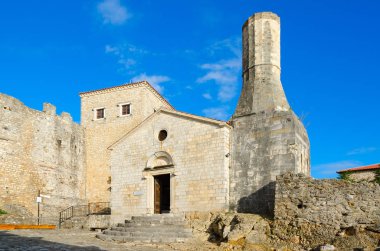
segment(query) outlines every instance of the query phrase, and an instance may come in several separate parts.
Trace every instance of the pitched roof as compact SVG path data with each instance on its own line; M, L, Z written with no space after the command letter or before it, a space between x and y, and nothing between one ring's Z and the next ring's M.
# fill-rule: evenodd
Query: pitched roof
M371 165L363 166L347 169L341 170L336 172L338 173L349 172L356 171L360 171L373 170L380 169L380 164L373 164Z
M100 94L118 90L122 90L131 88L136 87L143 86L147 88L149 90L163 102L169 106L170 108L174 109L174 107L157 91L149 82L145 81L140 81L138 82L130 83L126 83L121 85L95 90L90 91L82 92L79 93L80 97L84 97L87 96Z
M123 136L118 140L108 147L109 150L111 150L128 136L139 128L148 121L152 119L153 117L157 116L161 113L164 113L188 118L199 121L205 123L213 124L220 127L224 127L231 128L231 126L226 122L218 120L208 118L191 114L177 111L175 110L171 110L163 108L161 108L155 112L148 117L135 127L129 131Z

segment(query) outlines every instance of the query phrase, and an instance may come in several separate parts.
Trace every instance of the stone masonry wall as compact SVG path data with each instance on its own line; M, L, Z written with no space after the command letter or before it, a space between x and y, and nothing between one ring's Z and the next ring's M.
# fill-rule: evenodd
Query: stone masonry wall
M229 138L230 128L223 122L219 125L214 123L200 122L194 119L161 112L144 122L138 130L134 131L113 148L111 156L112 190L111 199L112 219L113 223L120 222L133 215L140 215L153 214L154 204L154 196L153 192L154 186L154 175L163 174L171 174L170 182L171 212L178 213L196 211L228 211L228 194L229 144ZM150 159L160 152L165 152L172 158L173 166L161 169L159 168L145 171ZM167 139L161 142L157 138L159 131L164 129L168 131ZM158 162L167 160L158 157Z
M310 161L309 140L305 129L302 123L291 109L288 103L281 83L280 46L280 19L275 13L263 12L251 16L243 26L243 35L242 39L243 45L243 83L242 90L236 110L232 118L233 131L232 136L232 163L230 171L230 209L237 212L273 215L275 184L276 176L286 172L310 174Z
M18 213L26 216L35 217L37 213L36 197L39 189L44 196L41 205L41 216L58 218L58 212L70 206L84 203L85 191L84 140L82 127L73 122L71 117L67 112L58 117L55 112L55 107L45 103L43 112L31 109L16 99L6 95L0 94L0 207L12 213Z
M349 175L349 179L351 179L355 181L374 181L376 176L375 171L371 170L367 170L365 171L356 171L352 173Z
M335 236L358 230L363 229L380 224L380 185L372 182L350 182L342 180L315 180L300 174L286 174L277 178L276 186L275 209L275 218L276 234L284 239L289 239L297 236L301 238L300 243L316 245L321 245L320 241L327 243Z
M301 123L294 113L290 111L286 112L268 112L254 115L235 118L233 123L234 129L232 136L233 147L232 158L233 156L232 168L230 170L230 209L238 212L253 213L272 215L274 208L275 181L277 176L287 172L300 173L309 174L309 142L306 132Z
M107 148L118 140L129 131L139 124L156 110L163 106L171 108L149 89L151 88L146 82L128 85L113 89L108 89L81 94L81 123L85 132L87 179L87 198L89 202L109 202L111 193L110 152ZM126 116L120 116L120 106L117 105L128 102L131 106L131 114ZM96 120L94 117L94 113L97 108L105 108L105 118Z

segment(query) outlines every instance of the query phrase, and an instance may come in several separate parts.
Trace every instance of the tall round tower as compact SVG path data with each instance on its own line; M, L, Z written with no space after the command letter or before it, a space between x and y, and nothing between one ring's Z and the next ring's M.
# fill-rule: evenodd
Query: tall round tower
M230 172L230 209L235 211L242 212L266 214L273 214L276 176L286 172L310 174L310 167L309 140L305 129L302 123L292 111L287 101L280 79L281 68L280 61L280 19L275 13L263 12L251 16L243 26L243 86L238 105L232 118L233 131L232 138L232 160Z

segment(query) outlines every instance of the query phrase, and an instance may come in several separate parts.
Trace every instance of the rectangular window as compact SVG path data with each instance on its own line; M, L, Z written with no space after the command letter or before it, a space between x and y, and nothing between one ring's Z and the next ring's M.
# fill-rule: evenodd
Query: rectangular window
M120 103L117 105L119 108L119 117L121 117L131 115L131 104L129 103Z
M102 119L105 117L104 114L105 116L104 112L104 108L99 108L101 109L96 109L96 119Z
M121 106L121 115L129 115L131 113L130 110L130 104L125 104Z

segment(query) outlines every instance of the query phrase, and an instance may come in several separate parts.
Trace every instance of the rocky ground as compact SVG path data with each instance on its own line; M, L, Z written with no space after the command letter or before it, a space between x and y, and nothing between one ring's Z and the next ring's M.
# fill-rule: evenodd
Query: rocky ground
M224 250L369 250L380 250L380 226L375 226L371 228L362 228L358 225L344 229L332 230L320 225L304 222L300 227L290 227L254 214L219 213L187 214L187 218L190 223L196 237L201 240L216 243Z
M80 230L22 230L0 231L0 250L68 250L134 250L139 251L148 250L253 250L262 251L277 250L281 251L296 250L380 250L380 229L376 227L372 229L363 229L355 227L332 233L328 240L317 237L323 226L304 225L297 227L297 231L289 232L288 226L283 226L260 216L251 214L215 213L197 213L185 215L193 231L195 238L185 243L154 244L140 243L120 243L103 241L95 238L96 232ZM311 237L316 244L310 244Z

